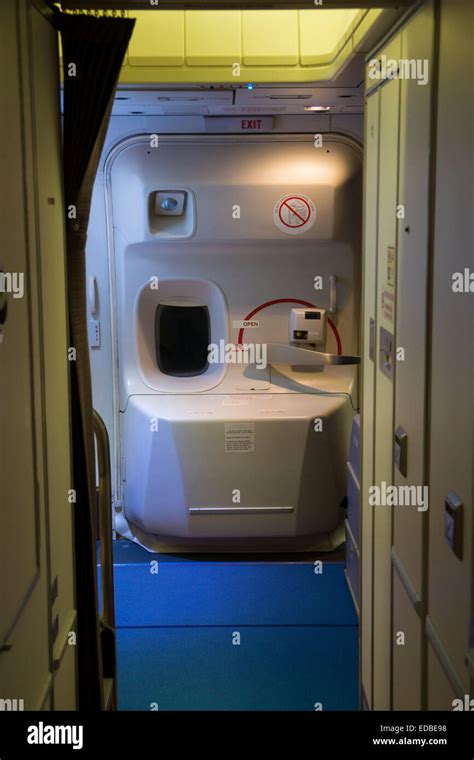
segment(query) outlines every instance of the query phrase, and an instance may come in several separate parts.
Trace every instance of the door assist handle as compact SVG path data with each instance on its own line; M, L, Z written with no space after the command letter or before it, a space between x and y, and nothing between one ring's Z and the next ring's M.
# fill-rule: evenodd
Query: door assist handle
M338 365L359 365L361 360L360 356L342 355L320 352L289 345L285 344L269 343L267 346L267 363L274 364L311 367L309 366L319 367L327 365L337 366Z
M104 709L108 710L114 708L117 704L117 689L115 643L116 638L115 629L114 576L112 533L112 511L110 454L108 434L105 423L95 409L93 415L94 432L97 444L97 459L99 479L99 529L101 573L101 595L102 601L101 636L103 678L102 689L103 693Z

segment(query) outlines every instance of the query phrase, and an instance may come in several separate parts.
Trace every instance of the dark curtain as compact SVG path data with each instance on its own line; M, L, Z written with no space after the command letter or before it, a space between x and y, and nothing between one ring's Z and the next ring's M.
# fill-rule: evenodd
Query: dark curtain
M74 509L76 585L79 710L99 710L103 708L102 678L103 674L97 591L95 512L95 465L92 398L87 325L85 274L85 247L93 184L109 120L116 85L135 21L127 18L55 13L55 24L60 33L63 48L64 102L63 159L66 228L67 281L70 336L70 346L75 349L75 360L70 361L73 464L73 487L76 493Z

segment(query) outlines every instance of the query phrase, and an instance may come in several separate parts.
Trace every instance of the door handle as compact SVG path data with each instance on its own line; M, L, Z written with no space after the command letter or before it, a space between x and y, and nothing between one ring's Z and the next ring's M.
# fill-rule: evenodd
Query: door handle
M114 628L115 626L113 566L111 495L111 478L109 440L106 425L95 409L93 413L94 431L96 437L99 480L99 526L101 574L102 608L104 622Z
M94 431L97 443L97 456L99 480L99 496L98 501L101 574L101 596L102 600L101 635L103 678L102 689L104 705L104 710L115 709L117 702L116 656L115 652L116 642L113 565L111 478L109 440L107 431L104 421L94 409L93 414Z

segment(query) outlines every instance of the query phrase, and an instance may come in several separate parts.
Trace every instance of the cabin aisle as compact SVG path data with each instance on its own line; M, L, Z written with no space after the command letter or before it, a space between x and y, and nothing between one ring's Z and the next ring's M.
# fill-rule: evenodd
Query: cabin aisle
M117 541L114 546L115 584L119 686L119 710L358 710L358 621L344 575L344 563L325 559L321 566L309 555L270 555L257 561L252 555L227 555L217 560L215 556L151 554L127 541Z

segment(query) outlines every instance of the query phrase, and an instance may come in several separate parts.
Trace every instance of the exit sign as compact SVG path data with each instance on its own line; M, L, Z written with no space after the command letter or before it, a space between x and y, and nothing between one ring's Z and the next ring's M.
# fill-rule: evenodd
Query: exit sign
M273 117L263 116L265 117L242 117L204 117L205 125L205 131L215 133L247 133L270 132L273 130Z

